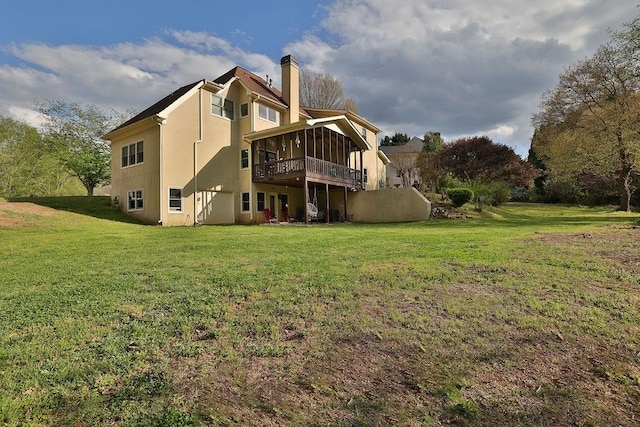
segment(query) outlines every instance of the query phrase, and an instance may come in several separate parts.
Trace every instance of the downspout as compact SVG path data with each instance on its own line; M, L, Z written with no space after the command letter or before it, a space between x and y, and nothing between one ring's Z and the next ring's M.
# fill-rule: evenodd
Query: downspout
M375 136L375 148L376 170L376 177L377 181L376 185L376 189L379 190L381 189L380 183L381 179L381 169L380 165L383 163L379 157L378 154L379 147L378 144L378 133L376 133ZM386 173L385 176L386 178Z
M193 225L198 226L197 213L198 189L197 181L198 173L197 148L197 145L202 141L203 131L202 99L202 87L199 90L199 115L198 113L199 120L198 139L194 143L194 184L193 207Z
M250 202L254 200L255 190L255 186L253 180L253 165L254 145L252 140L251 147L249 150L249 164L250 168L249 172L250 184ZM250 133L254 132L255 126L254 108L253 107L254 103L253 99L249 104L250 126ZM253 223L254 221L254 212L257 207L257 203L250 203L251 208L250 213L250 222Z
M364 181L364 177L363 170L364 172L363 163L363 151L361 148L359 152L360 162L360 166L359 164L360 172L360 176L361 186L363 190L366 190Z
M199 90L199 131L198 140L201 141L203 137L203 116L202 112L203 100L202 98L203 96L202 94L203 90L201 87Z
M164 155L163 150L163 123L162 119L158 119L159 131L159 166L160 170L159 179L159 216L158 225L163 226L163 214L164 210L163 199L164 192L163 185L164 180L163 179L164 174L163 165L163 159Z
M194 171L193 169L194 177L194 183L193 206L193 226L198 226L197 219L197 178L198 174L197 165L197 145L202 141L196 140L193 144L193 151L194 165L193 163Z

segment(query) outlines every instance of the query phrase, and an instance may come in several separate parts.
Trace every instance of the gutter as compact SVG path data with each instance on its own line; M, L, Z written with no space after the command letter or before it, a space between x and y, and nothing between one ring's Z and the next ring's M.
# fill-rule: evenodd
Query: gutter
M157 122L159 126L159 166L160 170L159 185L159 216L158 225L163 226L163 215L164 211L163 198L164 193L163 188L163 181L164 183L163 174L163 159L164 155L163 148L163 126L164 120L160 118Z
M255 186L252 175L253 173L253 158L254 154L253 151L253 144L250 144L249 153L249 165L250 169L249 173L250 185L250 201L255 200L254 197ZM250 125L250 132L254 132L255 127L254 103L255 101L249 103ZM255 208L252 208L250 214L250 222L253 223L254 221L254 214ZM254 206L254 205L250 203L250 206Z
M199 91L199 121L198 136L198 140L194 141L193 149L194 161L194 183L193 206L193 226L199 225L197 218L198 187L198 181L197 183L198 173L197 146L198 144L202 142L203 132L203 125L202 102L202 88Z

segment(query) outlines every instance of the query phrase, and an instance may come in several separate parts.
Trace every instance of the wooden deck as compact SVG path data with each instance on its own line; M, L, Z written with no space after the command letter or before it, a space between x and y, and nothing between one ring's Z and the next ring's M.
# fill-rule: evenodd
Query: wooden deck
M311 157L300 157L296 158L269 161L262 164L257 164L253 165L253 181L256 183L270 183L282 185L297 186L303 187L305 180L320 183L350 188L359 190L362 189L362 174L360 170L353 169L343 165Z

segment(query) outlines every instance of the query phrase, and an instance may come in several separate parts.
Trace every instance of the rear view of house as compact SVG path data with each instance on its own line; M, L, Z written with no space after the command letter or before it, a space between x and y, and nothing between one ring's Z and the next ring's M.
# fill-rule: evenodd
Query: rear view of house
M201 80L182 87L107 134L104 138L111 141L112 161L112 194L115 203L132 216L149 223L168 225L247 223L275 221L337 221L350 219L349 197L359 192L379 189L385 178L388 159L377 147L378 127L351 111L301 108L299 104L299 65L294 57L282 57L282 93L260 77L238 66L213 81Z

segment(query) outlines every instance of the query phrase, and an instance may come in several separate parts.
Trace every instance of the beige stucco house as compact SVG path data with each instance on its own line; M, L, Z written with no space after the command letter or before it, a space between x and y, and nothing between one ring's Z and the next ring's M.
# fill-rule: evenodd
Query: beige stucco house
M238 66L213 81L203 80L182 87L104 136L111 142L112 196L115 204L132 216L149 223L168 225L259 223L273 221L340 221L354 218L349 209L356 194L379 189L385 178L388 159L377 147L377 135L381 129L358 115L346 110L305 109L299 106L299 65L294 57L282 57L282 92L260 77ZM362 211L361 203L354 205L354 212Z
M384 152L387 157L390 161L386 168L386 180L388 185L394 187L401 187L418 186L421 182L420 172L417 166L417 161L424 145L424 141L417 137L412 137L406 144L390 146L381 146L380 150Z

